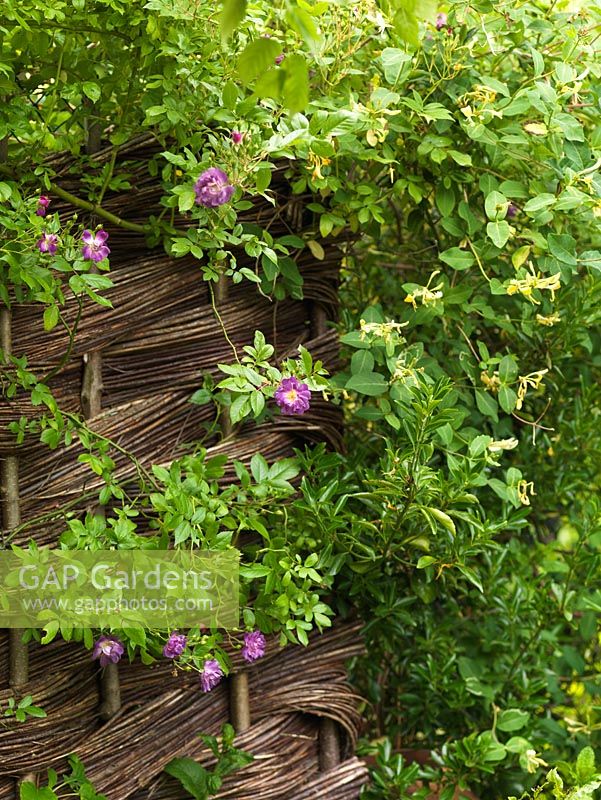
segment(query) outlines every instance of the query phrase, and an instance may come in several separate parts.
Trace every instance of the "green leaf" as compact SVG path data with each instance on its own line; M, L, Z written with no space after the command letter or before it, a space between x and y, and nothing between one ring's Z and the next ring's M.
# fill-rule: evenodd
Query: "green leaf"
M59 317L59 311L58 306L52 305L47 307L44 311L43 318L43 325L45 331L50 331L57 325Z
M482 434L477 436L470 442L468 450L470 456L475 458L485 452L488 446L492 440L491 437L485 434Z
M576 763L576 770L579 783L584 784L585 783L595 776L596 767L595 766L595 754L593 749L589 746L582 749L578 755Z
M237 397L232 403L230 407L230 419L233 424L237 423L249 413L250 403L249 394L244 394Z
M184 212L188 211L192 209L195 203L195 193L193 187L186 187L179 193L178 200L178 207L180 212Z
M497 191L492 191L485 197L485 210L487 215L490 220L497 220L505 218L509 204L507 199L504 195Z
M498 368L499 376L502 383L511 383L517 378L518 372L518 368L514 357L510 355L507 355L502 358Z
M82 84L82 89L84 93L91 101L95 103L100 99L101 93L101 88L96 82L87 81Z
M497 726L501 731L510 732L519 730L525 726L529 719L529 715L527 712L516 709L507 709L500 714L497 721Z
M497 248L503 248L507 242L511 234L511 229L509 223L505 220L489 222L486 227L487 234Z
M223 39L227 39L233 32L244 18L246 13L246 0L224 0L221 18L221 33Z
M194 404L201 405L208 404L211 400L211 393L206 389L199 389L190 397L189 402Z
M481 592L483 592L482 584L477 574L473 569L463 565L459 564L458 567L459 571Z
M197 800L207 800L207 783L208 773L206 769L192 759L187 757L174 759L165 766L164 771L168 774L180 781L184 789Z
M447 189L443 184L439 184L436 191L436 204L442 216L447 217L451 215L455 206L455 195L452 188Z
M523 737L515 736L509 739L505 746L508 751L514 753L518 754L523 753L532 748L532 744Z
M268 38L260 38L249 43L241 54L238 60L238 74L241 81L247 85L260 75L266 72L273 64L276 57L281 53L282 49L281 44L274 39Z
M439 259L458 271L468 269L476 263L473 255L471 252L463 250L457 247L453 247L444 251L439 254Z
M453 149L448 151L448 155L458 164L462 166L472 166L472 159L470 155Z
M309 101L309 90L308 67L305 58L299 54L294 54L287 57L284 62L285 68L285 78L282 91L282 99L284 104L291 112L295 113L304 110Z
M573 266L577 266L577 261L575 253L576 243L575 239L571 236L566 234L550 234L547 238L550 253L561 262Z
M381 374L373 372L368 372L352 376L346 383L346 388L370 396L377 396L382 394L388 390L388 383Z
M300 36L310 49L314 50L319 43L320 39L315 23L311 15L304 9L290 5L287 12L286 19L291 28Z
M498 393L499 404L505 413L512 413L516 406L517 400L517 395L514 390L506 386L501 386Z
M524 211L531 215L535 215L537 212L554 204L556 200L556 196L549 193L541 193L527 202L524 206Z
M361 373L372 373L374 365L374 357L368 350L361 350L354 353L351 360L351 371L353 375Z
M35 784L29 781L25 781L20 786L20 800L57 800L57 794L48 787L36 787Z
M380 58L386 81L394 86L398 81L404 65L412 60L411 55L405 51L397 48L386 48L382 50Z
M427 510L428 510L435 519L447 530L454 536L456 535L456 529L455 524L451 517L447 514L441 510L430 506Z
M492 418L498 423L498 406L496 401L490 394L483 390L478 389L475 393L477 406L481 413Z
M423 569L437 562L435 557L425 555L427 556L421 556L418 561L416 567L418 569Z
M525 245L518 248L512 255L512 263L515 269L519 269L527 260L530 254L531 246L529 245Z

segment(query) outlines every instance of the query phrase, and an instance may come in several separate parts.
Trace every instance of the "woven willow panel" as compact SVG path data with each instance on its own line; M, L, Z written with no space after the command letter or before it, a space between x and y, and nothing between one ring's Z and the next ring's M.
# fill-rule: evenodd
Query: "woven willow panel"
M87 413L90 426L136 456L143 464L166 464L183 453L183 445L198 438L212 414L212 405L196 406L188 402L206 372L218 377L217 362L232 361L232 352L214 312L198 263L193 258L169 259L161 245L150 249L141 234L104 224L110 235L112 288L105 293L113 303L112 310L87 302L73 343L62 326L44 335L38 306L15 305L12 316L12 353L27 353L30 368L37 374L56 373L49 384L63 409ZM227 680L206 696L191 677L173 674L169 662L146 667L139 663L118 665L121 707L109 721L99 719L102 690L97 663L80 646L57 641L46 647L30 645L28 682L17 689L9 688L9 643L7 632L0 633L0 708L10 696L32 694L48 718L0 727L0 799L16 797L15 778L51 767L60 770L68 754L76 753L84 762L89 777L110 800L180 800L183 789L161 771L174 756L186 755L211 763L197 732L216 734L230 717L230 688ZM359 725L358 702L346 681L344 662L361 651L356 626L346 625L312 639L309 647L280 649L271 641L265 658L248 670L251 726L238 737L237 745L255 754L255 762L226 780L219 797L246 800L330 798L336 800L357 799L366 771L363 764L351 756ZM269 301L248 280L218 295L219 312L231 339L238 348L250 342L255 328L263 331L281 359L303 343L332 370L337 362L337 340L324 321L335 318L340 249L326 244L324 260L316 261L306 249L296 260L304 281L302 300ZM11 421L40 413L22 396L0 406L0 467L16 460L19 474L18 499L22 523L45 517L13 538L16 543L54 544L65 526L51 511L69 502L71 511L85 513L91 501L83 496L100 485L78 460L79 445L51 450L31 437L18 447L5 426ZM216 434L208 443L209 453L225 453L246 463L258 451L270 461L291 454L293 446L325 440L332 447L340 447L340 417L337 409L317 399L302 418L277 417L261 426L248 425L224 441ZM154 141L144 138L128 143L119 154L120 171L127 171L132 190L106 194L102 207L131 222L144 223L151 214L159 215L161 189L147 168L158 149ZM267 228L274 237L302 231L312 218L302 209L308 198L291 198L284 165L273 176L275 207L260 198L240 219ZM336 721L342 761L323 772L323 744L324 718ZM61 187L82 198L86 193L68 158L57 158L53 165ZM100 368L101 380L92 403L85 396L86 365L92 357ZM135 471L131 461L116 454L117 474L124 480ZM54 197L52 207L66 222L75 210ZM96 153L91 162L100 167L112 154L107 150ZM70 325L76 320L77 306L72 302L63 314ZM254 266L241 252L239 264Z

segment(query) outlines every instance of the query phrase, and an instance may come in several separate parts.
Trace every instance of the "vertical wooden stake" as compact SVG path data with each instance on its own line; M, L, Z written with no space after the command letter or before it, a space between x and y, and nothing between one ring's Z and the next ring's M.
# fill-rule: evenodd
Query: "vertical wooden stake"
M18 456L9 454L1 464L0 480L3 502L2 524L4 529L9 531L18 526L21 522L19 488ZM11 687L18 688L28 683L29 662L27 645L22 642L23 631L19 629L12 629L9 635L10 648L9 657L9 683ZM10 309L2 308L0 312L0 345L3 351L5 358L12 353L12 322Z
M121 707L121 697L118 664L110 663L102 669L101 680L101 690L102 702L99 709L99 716L104 721L108 721L117 714Z
M214 291L215 305L218 307L227 301L229 293L229 283L226 276L222 274L219 278ZM226 438L231 435L233 428L229 412L229 407L225 406L221 406L221 430L223 438Z
M341 755L340 742L337 723L329 718L325 717L320 720L319 737L319 763L320 771L324 772L335 768L341 761Z
M311 323L312 335L317 338L327 332L327 318L325 308L320 303L313 301L311 309Z
M329 718L325 717L320 720L319 733L319 762L320 770L325 772L336 767L341 762L341 754L340 741L338 727L335 721ZM325 308L319 302L313 302L311 312L311 319L312 335L318 337L324 334L327 329L327 318Z
M221 305L228 299L229 291L229 284L228 280L226 276L222 274L219 278L215 288L215 301L217 305Z
M249 728L251 723L249 697L248 674L245 670L240 672L233 673L230 678L230 715L231 723L237 733L241 733Z
M231 723L238 734L250 728L250 711L248 681L248 675L246 671L232 673L229 681L230 703L230 715ZM215 305L220 306L227 301L229 293L229 282L224 274L220 276L215 289ZM233 428L229 412L229 408L224 406L221 411L221 430L224 438L231 435Z
M5 530L10 531L21 523L20 505L18 457L14 455L8 455L0 465L0 490L3 502L2 513L2 525ZM29 677L29 652L28 645L23 642L23 629L10 629L9 634L9 685L17 691L27 684ZM2 308L0 312L0 343L5 359L12 353L12 321L10 309ZM16 798L20 797L20 784L24 781L35 781L34 773L28 773L17 780L15 791Z

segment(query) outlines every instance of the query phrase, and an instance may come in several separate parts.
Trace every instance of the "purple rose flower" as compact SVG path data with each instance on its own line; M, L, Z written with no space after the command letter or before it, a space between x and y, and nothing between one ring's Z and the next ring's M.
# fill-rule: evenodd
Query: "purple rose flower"
M518 208L513 203L509 203L507 210L507 217L509 218L513 218L517 215L518 211Z
M291 377L283 378L274 395L277 404L284 415L299 415L305 413L310 406L311 393L306 383L300 383L296 377L292 376Z
M185 635L172 632L163 649L163 654L165 658L173 659L181 655L186 648L187 638Z
M277 56L276 56L274 60L275 64L279 66L283 61L285 57L285 53L281 53Z
M237 131L233 131L232 130L231 135L232 142L236 145L240 144L242 142L244 135L243 133Z
M228 175L218 168L213 167L206 170L200 175L195 184L194 188L196 195L196 203L210 208L219 206L229 202L234 192L234 186L230 185Z
M45 217L47 212L47 208L50 203L50 198L44 195L41 195L38 200L38 207L36 211L36 215L41 217Z
M108 238L108 233L102 229L95 232L95 234L88 230L84 230L82 237L84 244L82 251L84 259L99 262L107 258L110 253L110 249L105 243Z
M439 12L436 17L436 21L435 25L437 30L442 30L447 24L447 15L443 12Z
M124 652L124 647L122 643L118 638L101 635L94 646L92 659L100 659L100 666L105 667L110 663L118 663Z
M263 657L265 653L266 643L264 635L259 631L252 631L244 635L244 645L241 652L244 659L248 662L252 662Z
M41 253L48 253L51 255L55 254L57 250L58 240L58 235L56 234L43 233L41 237L36 244L36 245Z
M223 676L223 672L219 663L213 659L209 659L204 662L203 670L200 675L201 690L206 693L210 691L219 684Z

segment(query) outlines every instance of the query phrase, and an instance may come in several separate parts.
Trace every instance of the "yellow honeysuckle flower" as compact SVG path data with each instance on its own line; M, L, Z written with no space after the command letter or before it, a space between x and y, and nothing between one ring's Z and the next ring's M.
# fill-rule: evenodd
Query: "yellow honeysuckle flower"
M405 298L404 302L411 303L415 311L417 308L416 299L420 299L423 306L434 303L443 297L443 292L444 284L441 282L434 287L430 288L431 281L441 272L437 270L431 274L428 283L424 286L419 286L415 289Z
M372 334L387 341L390 340L395 333L399 333L401 329L409 324L408 322L398 323L391 321L384 323L369 323L362 319L361 318L360 323L361 339L365 339L365 335Z
M518 380L519 382L517 393L518 399L516 403L516 409L519 410L523 407L523 401L529 388L538 389L542 381L543 376L548 372L548 369L544 369L529 374L525 376L519 376Z
M557 323L560 322L561 318L559 313L555 313L546 317L537 313L535 318L537 322L541 325L551 327Z
M488 375L487 371L482 372L480 377L482 382L485 386L488 391L495 393L497 393L501 385L497 370L492 375Z
M523 279L511 279L506 289L506 293L509 295L520 293L530 302L540 306L540 301L533 297L532 293L534 289L542 290L549 290L551 293L551 299L555 300L555 291L560 290L560 272L548 277L543 277L539 272L537 276L533 271Z
M501 440L493 441L489 443L488 448L491 452L495 452L507 450L511 450L518 446L519 442L516 438L512 437L507 439Z
M530 496L535 496L534 485L532 481L528 482L524 479L523 479L518 482L516 489L517 488L518 497L521 503L528 506L530 505Z

